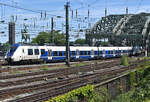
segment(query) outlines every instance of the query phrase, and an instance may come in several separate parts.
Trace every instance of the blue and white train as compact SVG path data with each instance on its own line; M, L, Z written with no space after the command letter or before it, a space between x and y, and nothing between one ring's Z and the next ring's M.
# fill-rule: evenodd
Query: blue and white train
M30 62L35 61L43 61L47 62L56 61L65 61L66 58L66 54L65 50L66 50L65 46L35 46L31 45L13 44L9 49L6 54L5 59L6 60L9 62L13 62L28 61ZM132 54L133 47L98 47L80 46L70 46L70 59L73 60L89 60L93 59L108 58L119 57L123 55L128 55Z

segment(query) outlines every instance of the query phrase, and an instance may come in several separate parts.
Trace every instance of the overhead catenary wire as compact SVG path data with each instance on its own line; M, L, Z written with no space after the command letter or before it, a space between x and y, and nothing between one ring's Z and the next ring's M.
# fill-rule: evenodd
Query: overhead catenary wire
M137 13L139 10L142 4L142 2L145 0L140 0L137 6L137 9L135 9L135 13Z
M18 9L27 11L41 14L41 11L45 11L46 10L37 10L29 9L17 6L11 5L4 3L0 3L0 5L6 6ZM47 13L47 15L56 17L60 15L56 15ZM64 17L62 16L61 16L62 18ZM46 12L47 12L48 11L46 11Z
M74 8L78 10L80 9L87 8L90 6L91 7L95 5L93 4L95 4L99 1L101 0L96 0L93 2L88 4L87 3L84 7L82 3L81 7L77 8Z
M79 23L80 21L81 25L82 25L83 22L84 24L88 24L89 22L85 18L87 16L87 13L85 15L81 15L79 14L80 12L79 9L77 8L77 16L78 18L75 17L75 11L76 11L76 9L74 10L74 17L73 17L72 21L74 23L74 21L75 21ZM89 8L91 10L92 6L94 6L97 2L101 0L95 0L94 2L90 4L90 7L88 7L89 6L88 4L86 4L84 5L84 4L81 4L81 6L82 8L87 8L88 7L88 17L90 14L89 14ZM39 13L40 14L41 13L41 10L33 10L33 9L29 9L29 10L33 10L34 13ZM42 10L43 13L42 15L43 17L42 18L45 18L45 10ZM94 23L97 20L101 18L96 18L95 21L93 20ZM47 17L47 13L50 12L46 10L46 17ZM34 24L33 25L35 24L38 25L38 24L36 24L37 22L34 22ZM78 20L78 18L81 18L81 21L80 20ZM105 8L109 8L106 5ZM94 18L91 15L90 17ZM17 9L20 9L20 8L17 8ZM24 9L22 9L23 11ZM28 11L27 9L26 11ZM37 28L34 26L35 28ZM143 0L140 0L143 1ZM91 13L92 11L90 12ZM91 24L93 24L91 23ZM82 2L83 3L83 2ZM106 3L105 4L106 4ZM4 6L4 5L3 5ZM17 6L18 7L18 6ZM80 8L81 9L81 8ZM73 10L72 10L73 11ZM32 12L32 11L31 12ZM35 12L34 11L35 11ZM87 11L86 11L87 12ZM106 13L107 14L107 13ZM95 17L95 16L94 17ZM40 17L39 17L40 18ZM19 18L18 18L19 19ZM43 19L42 19L43 20ZM40 23L39 23L40 24Z

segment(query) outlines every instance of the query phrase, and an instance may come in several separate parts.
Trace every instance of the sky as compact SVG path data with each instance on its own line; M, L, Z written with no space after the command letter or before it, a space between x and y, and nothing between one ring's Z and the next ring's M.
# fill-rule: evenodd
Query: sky
M32 38L36 37L40 31L50 31L51 25L51 17L54 17L54 29L56 30L60 30L65 33L65 12L64 5L68 2L70 3L70 7L69 11L70 15L69 19L70 29L70 40L74 40L78 38L84 38L84 32L79 32L79 29L83 29L83 30L91 28L94 24L104 16L104 9L107 8L107 15L114 14L125 14L125 8L128 7L129 9L129 13L136 14L136 13L145 12L150 13L150 0L0 0L0 21L4 20L6 24L0 23L0 41L0 42L4 43L4 42L8 41L8 23L11 19L11 15L18 19L15 19L16 27L16 42L20 42L21 40L21 29L24 29L23 24L28 25L28 30L31 37ZM16 6L19 7L38 12L40 13L37 13L25 10L13 8L9 6ZM75 14L76 8L78 12L78 14L77 19ZM87 20L88 14L88 8L90 12L90 16ZM73 18L72 17L71 12L73 9L74 13ZM57 16L61 16L63 18L57 18ZM1 5L3 4L7 4L8 6ZM46 17L44 16L46 11ZM41 11L42 13L42 19L41 16Z

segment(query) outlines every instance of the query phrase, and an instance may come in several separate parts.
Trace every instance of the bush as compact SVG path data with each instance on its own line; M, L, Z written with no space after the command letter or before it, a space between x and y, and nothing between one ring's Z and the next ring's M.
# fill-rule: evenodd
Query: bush
M95 90L93 85L89 85L82 87L74 90L63 95L56 97L53 98L45 102L108 102L108 94L107 89L103 88L100 88L101 93L99 93L99 92Z
M48 67L46 65L42 65L41 71L42 69L43 71L48 70Z
M135 72L131 72L130 75L130 84L131 90L133 90L135 86L136 82L136 73Z
M142 77L143 77L140 81L135 89L130 91L131 92L125 93L127 94L122 94L119 96L114 100L111 102L149 102L150 98L150 72L146 72L146 75L145 72L142 70L138 70L137 74L143 74ZM135 73L131 72L130 75L131 78L130 81L132 85L135 81Z
M80 101L84 100L88 100L89 98L90 102L94 102L96 101L92 101L92 100L94 96L94 86L92 85L88 85L83 87L82 87L74 90L64 95L63 95L56 97L53 98L45 102L77 102L78 100L82 100Z
M129 66L129 59L127 55L123 55L121 61L121 65L128 66Z
M148 57L150 57L150 53L148 53Z
M131 102L131 98L129 97L134 93L131 92L127 92L129 93L121 94L121 95L116 97L116 99L111 102Z

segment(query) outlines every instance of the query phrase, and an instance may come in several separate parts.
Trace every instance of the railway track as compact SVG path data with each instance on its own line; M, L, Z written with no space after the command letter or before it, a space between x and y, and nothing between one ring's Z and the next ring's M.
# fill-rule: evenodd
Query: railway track
M54 81L48 81L47 79L46 83L37 84L35 85L25 86L13 88L9 89L3 90L0 91L0 95L6 96L5 95L5 94L9 94L9 97L11 92L13 96L15 92L16 96L18 91L19 92L20 91L19 95L20 93L21 95L21 91L23 93L24 92L28 92L41 89L49 87L52 88L50 87L55 87L55 86L67 83L71 81L74 81L74 79L79 79L77 80L82 79L85 77L90 76L94 76L94 78L96 74L97 75L101 74L102 76L103 72L104 72L108 71L108 73L110 69L111 70L108 66L107 69L104 70L102 69L98 71L98 70L95 72L87 74L82 75L78 75L72 78L68 78L60 80ZM114 69L112 70L116 70L118 69ZM31 89L32 87L32 91Z
M43 75L43 79L44 78L47 76L56 77L62 76L62 74L65 75L76 73L81 72L83 72L95 70L98 68L94 66L100 66L102 68L108 65L112 64L116 64L116 63L120 64L120 61L119 60L115 60L110 62L109 62L96 65L93 65L95 64L88 66L90 65L87 65L79 67L75 68L77 67L68 68L64 69L59 69L51 70L43 71L28 73L22 74L12 75L0 76L0 80L4 80L14 78L28 77L31 76ZM50 74L48 75L44 75L45 74Z
M24 93L31 92L37 92L37 90L44 89L48 90L52 90L53 88L54 92L60 85L65 86L67 86L69 83L76 82L75 85L69 85L73 87L72 88L67 90L71 90L72 90L74 86L74 88L78 86L82 86L84 84L82 83L88 84L89 82L91 83L95 83L103 80L101 79L103 78L99 78L107 74L111 73L115 71L122 70L124 71L124 67L123 69L117 69L115 68L111 70L110 71L111 67L119 65L121 63L117 60L115 60L112 65L112 62L107 63L103 63L99 65L96 65L92 67L90 66L91 67L85 66L87 67L72 68L68 69L64 69L60 71L56 70L54 71L50 71L52 72L51 75L45 76L43 77L47 79L46 82L38 84L36 84L32 85L9 88L0 90L0 97L1 99L5 99L10 97ZM17 85L24 84L36 81L39 81L44 78L42 77L38 77L37 80L33 80L36 78L31 78L23 80L20 80L13 83L8 82L0 83L0 85L4 87L6 84L6 86ZM50 79L55 78L58 77L65 77L59 80L52 80ZM76 74L78 76L73 77L69 77L67 76L72 74ZM79 73L77 72L82 72L85 74L78 75ZM22 102L30 102L23 99L24 101ZM58 96L56 95L52 95L51 93L51 96ZM50 98L50 96L48 96L46 97ZM40 100L45 100L43 99L38 99ZM25 98L29 97L31 96L28 96ZM66 91L66 90L64 91L65 93ZM18 102L20 102L19 99ZM32 102L32 101L33 100L29 101ZM38 96L41 97L43 96ZM37 98L35 98L36 99L37 101ZM15 102L17 101L16 99ZM22 77L24 77L23 75ZM40 91L39 93L41 93ZM54 93L56 93L55 91ZM47 95L43 95L45 96ZM21 97L20 99L22 99ZM56 72L58 73L55 73Z
M102 71L107 68L107 69L113 66L119 65L120 63L121 62L118 62L111 64L107 63L107 64L102 64L102 65L98 67L92 68L89 66L84 67L80 67L80 71L79 68L76 68L75 70L75 68L63 71L56 73L54 73L50 74L37 77L27 78L22 79L24 80L18 80L14 81L14 80L6 82L1 82L0 85L1 88L8 86L10 87L11 86L23 84L32 82L37 81L42 81L45 77L45 79L49 80L53 78L57 78L61 77L68 78L69 76L67 75L71 75L74 74L78 76L79 72L82 73L87 73L93 71L94 74L94 71L102 70ZM106 65L108 64L109 64L110 65ZM60 78L62 79L64 78Z
M80 68L75 68L71 69L73 68L65 70L62 72L63 71L59 71L57 72L59 73L55 73L55 74L57 77L58 78L59 77L66 76L73 73L76 74L74 73L79 74L77 73L83 71L83 72L87 71L87 72L92 70L96 70L98 68L93 69L90 67L78 67ZM9 87L16 85L18 85L23 84L21 85L35 81L43 80L43 78L45 78L45 76L39 79L37 77L37 80L34 78L28 78L30 79L26 78L28 79L25 78L24 80L20 80L14 81L15 80L7 82L1 82L0 84L2 89L2 87L4 87L8 86ZM5 96L4 95L4 91L5 93L6 91L10 94L10 91L11 93L13 89L14 90L16 91L13 93L18 93L17 90L16 92L17 88L12 88L14 89L5 88L9 90L0 90L3 91L3 93L1 95ZM47 80L48 78L48 80L54 77L55 77L54 74L52 74L54 75L50 75L46 77ZM102 67L104 67L104 64L106 67L106 64L103 63L101 66ZM28 89L31 89L31 87L35 87L33 86L35 85L28 87ZM26 91L19 91L23 93L26 92L28 91ZM20 90L24 89L24 87L23 87L18 90ZM8 97L11 95L7 95L5 97L7 96ZM63 73L61 75L59 72ZM75 71L75 72L72 71L76 70ZM118 62L117 60L116 62Z
M76 78L73 82L69 82L66 84L61 86L61 85L56 86L53 88L47 89L46 91L40 92L36 94L35 94L25 97L11 101L10 102L35 102L39 101L37 102L42 102L48 100L48 99L58 95L63 94L72 90L76 88L78 88L82 86L84 86L88 84L95 84L100 82L103 81L110 79L117 76L117 73L120 73L126 71L130 69L135 68L136 64L131 65L133 66L122 68L121 70L119 67L117 71L116 68L115 68L111 70L110 69L104 72L98 72L91 75L85 76L81 78L77 79ZM104 75L111 75L108 78L104 79L100 78Z
M1 88L8 86L9 87L16 85L18 85L23 84L21 85L35 81L39 81L46 77L47 80L51 80L49 79L54 78L57 76L58 77L66 76L69 77L66 75L74 74L78 74L78 72L88 72L100 69L103 70L104 70L105 67L106 69L106 65L108 69L110 66L111 68L111 66L120 64L121 63L117 61L119 60L115 61L117 63L111 64L110 63L112 62L106 63L104 63L99 66L101 67L94 67L92 68L89 66L76 68L64 69L64 71L60 71L54 74L35 78L31 78L27 79L8 82L1 82L0 84ZM51 83L52 85L52 82L48 83L46 83L42 84L32 85L27 87L26 85L26 87L24 86L17 88L7 88L3 90L0 90L0 97L4 99L4 97L7 98L13 94L14 96L14 92L16 94L24 93L25 92L29 92L29 90L32 91L31 89L34 87L33 91L34 90L41 89L41 87L39 88L37 87L42 86L46 85L45 86L48 84L48 87ZM63 80L57 80L59 81L55 80L57 81L54 80L54 83L58 82L62 82ZM108 67L107 63L108 64L110 65ZM73 77L72 80L74 79ZM67 79L63 79L65 80ZM59 83L58 85L60 85ZM27 90L24 90L25 89ZM21 90L23 91L20 91Z
M23 65L10 65L12 66L8 65L2 64L3 65L1 69L0 68L0 73L4 72L8 72L14 70L25 70L38 69L42 68L42 65L41 64L37 64ZM65 65L65 62L62 62L58 63L50 63L44 64L46 67L50 67L59 66ZM109 60L111 59L107 59L103 60L98 60L102 62L105 61L105 62L108 61L108 62L112 60L113 59ZM79 61L77 62L70 62L72 65L75 64L81 63ZM81 61L86 63L87 62L87 63L90 62L92 61L83 61ZM114 58L117 59L119 58ZM95 61L97 60L92 60Z

